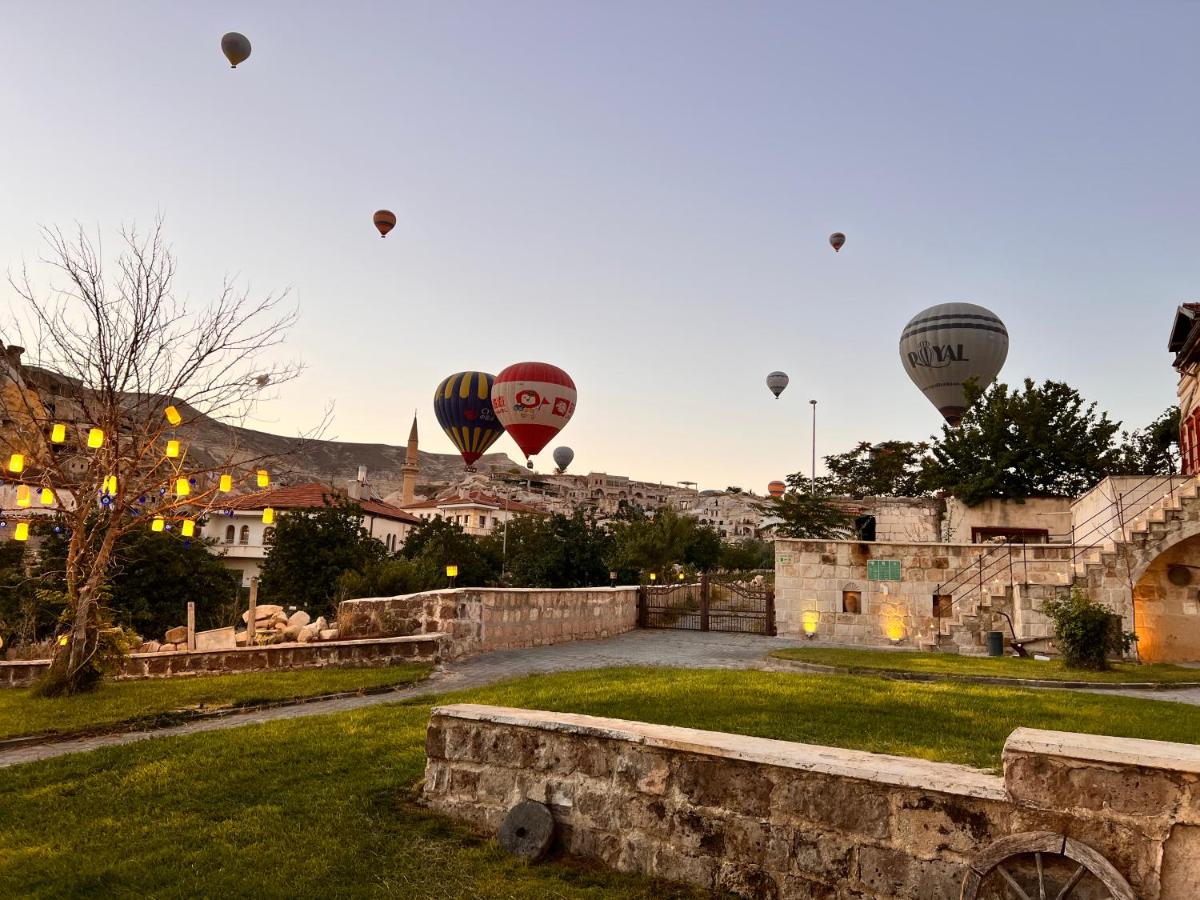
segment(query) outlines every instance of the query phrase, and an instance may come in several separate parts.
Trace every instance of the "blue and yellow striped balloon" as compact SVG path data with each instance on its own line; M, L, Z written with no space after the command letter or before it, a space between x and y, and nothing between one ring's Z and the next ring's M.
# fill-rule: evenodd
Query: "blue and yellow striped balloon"
M445 378L437 387L434 398L434 410L438 422L463 457L469 468L505 431L494 415L491 402L491 391L495 376L482 372L469 371L456 373Z

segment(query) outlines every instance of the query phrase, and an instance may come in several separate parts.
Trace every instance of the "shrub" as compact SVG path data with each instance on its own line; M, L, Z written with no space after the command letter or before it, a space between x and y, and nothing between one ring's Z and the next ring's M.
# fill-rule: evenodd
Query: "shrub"
M1114 625L1115 616L1107 606L1093 600L1084 592L1075 588L1069 597L1048 601L1043 606L1043 611L1054 623L1056 643L1061 651L1067 667L1100 670L1108 669L1107 654L1123 649L1119 625Z

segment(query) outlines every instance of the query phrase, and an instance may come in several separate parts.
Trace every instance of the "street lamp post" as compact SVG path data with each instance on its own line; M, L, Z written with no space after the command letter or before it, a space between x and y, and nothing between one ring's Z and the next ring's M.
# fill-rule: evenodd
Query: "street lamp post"
M812 399L809 401L812 408L812 456L811 469L810 494L815 495L816 448L816 420L817 400Z

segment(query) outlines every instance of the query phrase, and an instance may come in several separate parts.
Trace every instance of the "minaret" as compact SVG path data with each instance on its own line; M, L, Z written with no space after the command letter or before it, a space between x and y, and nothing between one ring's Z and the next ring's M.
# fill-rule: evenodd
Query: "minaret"
M401 469L403 477L402 492L402 506L406 506L415 502L415 490L416 478L419 471L418 452L418 432L416 415L414 412L414 417L408 440L405 461Z

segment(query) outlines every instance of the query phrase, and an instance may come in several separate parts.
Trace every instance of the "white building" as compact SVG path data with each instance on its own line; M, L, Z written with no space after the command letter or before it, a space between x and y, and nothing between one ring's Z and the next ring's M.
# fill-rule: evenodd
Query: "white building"
M404 511L422 521L438 518L451 521L461 526L468 535L483 536L491 533L506 522L520 515L548 515L544 509L522 502L477 491L407 505Z

